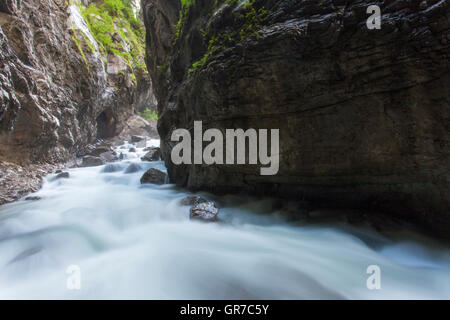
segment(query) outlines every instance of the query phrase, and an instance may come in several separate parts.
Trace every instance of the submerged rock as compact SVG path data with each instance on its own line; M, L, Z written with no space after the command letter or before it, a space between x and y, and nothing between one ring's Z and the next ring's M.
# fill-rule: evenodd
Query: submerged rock
M83 157L89 155L94 151L95 147L95 146L91 144L87 144L79 149L76 154L77 157Z
M142 161L148 161L150 162L159 160L161 156L161 152L160 148L156 147L150 147L152 148L148 148L147 152L148 151L146 155L141 158Z
M83 157L80 167L90 167L101 166L105 164L105 162L102 158L98 157L88 156L84 156L86 157Z
M190 209L190 219L206 221L210 222L214 222L217 221L217 217L219 213L219 210L214 202L204 202L206 203L201 203L196 205Z
M37 201L42 199L41 197L37 196L29 196L31 197L26 197L25 200L28 201Z
M165 183L166 179L166 173L154 168L150 168L142 177L141 180L141 184L149 184L147 183L157 184L161 185Z
M122 167L120 165L114 164L107 164L103 170L101 171L104 173L109 173L118 172L122 170Z
M199 196L187 196L180 201L180 204L184 206L194 206L203 203L207 202L207 200Z
M62 172L58 174L55 178L55 180L60 179L68 179L70 176L71 175L67 172Z
M129 174L138 172L142 170L141 166L140 166L137 164L133 163L131 164L126 168L125 173L125 174Z

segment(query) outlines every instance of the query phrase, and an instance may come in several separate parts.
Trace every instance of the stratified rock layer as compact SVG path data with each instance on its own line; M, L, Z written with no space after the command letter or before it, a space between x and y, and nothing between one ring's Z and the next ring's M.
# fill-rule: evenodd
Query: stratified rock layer
M171 181L195 190L202 189L218 192L248 192L314 201L323 205L351 207L369 207L398 214L432 228L440 235L450 235L450 174L449 143L450 139L449 52L449 2L444 0L412 1L371 1L381 7L382 25L380 30L368 30L366 23L368 18L366 1L284 1L262 0L250 1L250 7L227 1L196 0L181 16L178 31L175 26L180 16L179 1L155 0L142 0L147 30L149 68L156 86L155 90L159 102L161 147ZM280 170L277 176L259 176L259 166L176 166L170 162L170 153L174 144L169 141L174 128L192 128L194 120L202 120L204 129L213 128L280 128Z

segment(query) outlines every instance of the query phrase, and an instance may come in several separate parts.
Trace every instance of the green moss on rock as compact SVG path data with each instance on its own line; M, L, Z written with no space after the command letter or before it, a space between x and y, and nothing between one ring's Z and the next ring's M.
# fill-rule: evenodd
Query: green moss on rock
M145 33L143 25L133 12L131 0L106 0L101 3L91 3L88 7L84 7L82 4L78 4L80 11L97 43L102 54L106 56L109 54L117 55L124 59L134 74L137 70L141 73L147 73L145 62Z

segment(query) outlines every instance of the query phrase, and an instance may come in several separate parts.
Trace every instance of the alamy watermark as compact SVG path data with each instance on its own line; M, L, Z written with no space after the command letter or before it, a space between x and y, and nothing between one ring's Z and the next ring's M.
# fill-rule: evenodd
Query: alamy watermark
M366 24L368 29L371 30L377 29L381 29L381 10L379 6L377 5L370 5L367 9L367 14L371 14L371 16L367 19Z
M66 272L68 275L66 282L66 286L68 290L81 290L81 269L79 266L75 265L70 265L72 266L67 267Z
M245 131L242 129L225 129L225 139L221 130L217 129L208 129L203 134L203 128L202 121L194 121L194 138L192 139L190 131L186 129L178 129L174 130L171 137L171 141L179 143L174 146L171 153L171 160L175 165L188 164L194 164L199 165L203 164L210 165L214 164L221 165L225 164L230 165L244 165L246 164L267 166L260 169L260 174L264 176L275 175L279 172L279 129L249 129ZM210 142L204 149L204 142ZM192 140L194 152L192 156ZM269 141L269 130L270 132L270 144ZM270 155L269 152L269 144L270 146Z
M371 265L367 267L366 272L366 273L370 275L367 279L366 284L367 288L370 290L380 290L381 288L381 268L377 265Z

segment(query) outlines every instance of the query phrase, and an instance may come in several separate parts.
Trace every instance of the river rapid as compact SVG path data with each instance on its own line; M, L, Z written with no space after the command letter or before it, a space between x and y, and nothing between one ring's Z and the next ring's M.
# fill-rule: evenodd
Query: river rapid
M270 209L274 200L228 196L218 197L206 194L202 196L217 202L220 211L218 223L195 222L189 219L189 207L180 205L180 200L191 194L172 185L140 185L140 178L146 170L152 167L165 171L163 162L142 162L143 148L137 148L137 153L128 152L130 143L117 150L124 153L127 158L114 164L114 172L105 172L105 166L99 167L67 169L71 178L55 180L55 175L48 176L42 189L34 195L43 198L37 201L20 201L0 207L0 299L398 299L450 299L450 248L414 234L392 240L368 228L359 228L338 224L309 224L285 218L279 211ZM377 266L380 271L380 289L370 290L367 285L369 266ZM75 290L67 283L72 281L74 266L81 287ZM126 169L133 162L142 168L137 172L126 175ZM147 145L158 145L159 141L153 140Z

